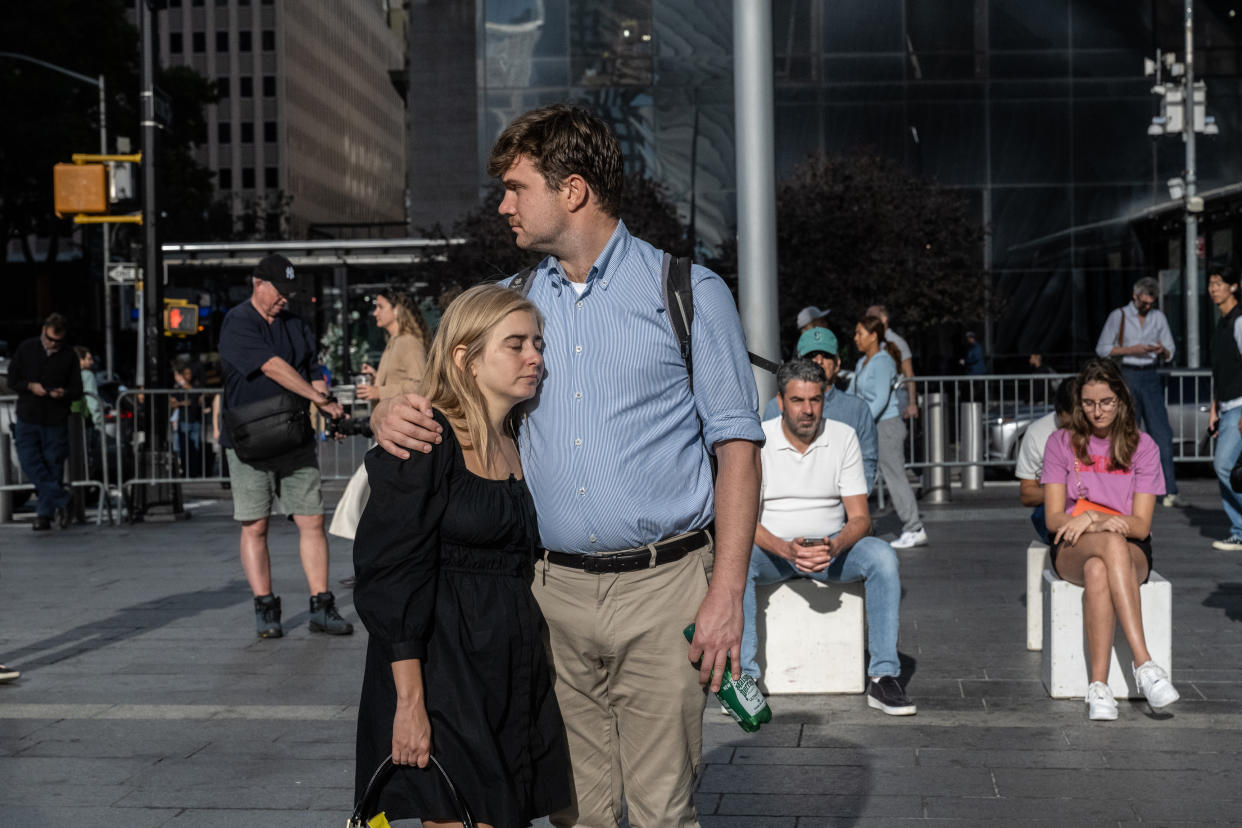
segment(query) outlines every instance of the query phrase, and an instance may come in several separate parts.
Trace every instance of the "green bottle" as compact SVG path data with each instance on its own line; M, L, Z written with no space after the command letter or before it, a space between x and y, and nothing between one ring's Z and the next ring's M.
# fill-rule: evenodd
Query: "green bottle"
M747 732L754 732L760 729L761 724L771 721L772 715L769 705L752 677L742 672L737 680L732 678L729 660L727 658L720 689L715 695L727 713ZM696 625L691 624L682 631L687 641L692 642Z

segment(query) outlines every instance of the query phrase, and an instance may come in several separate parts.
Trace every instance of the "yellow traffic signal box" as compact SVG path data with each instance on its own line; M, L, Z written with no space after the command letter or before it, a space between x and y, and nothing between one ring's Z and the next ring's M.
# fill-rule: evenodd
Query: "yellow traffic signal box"
M58 216L79 213L104 213L108 210L106 165L102 164L79 164L59 163L54 166L54 209Z

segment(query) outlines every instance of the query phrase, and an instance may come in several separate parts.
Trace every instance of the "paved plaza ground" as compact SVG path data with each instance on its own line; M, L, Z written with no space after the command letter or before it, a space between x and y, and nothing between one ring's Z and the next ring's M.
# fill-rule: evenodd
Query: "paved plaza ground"
M898 719L868 708L863 696L782 696L771 699L776 719L756 734L745 734L709 705L705 716L706 756L697 800L704 828L904 825L916 821L953 825L1186 825L1242 823L1242 553L1216 552L1209 540L1227 533L1213 481L1202 477L1184 483L1189 509L1158 509L1154 531L1157 569L1173 583L1173 677L1183 699L1160 716L1138 702L1122 702L1118 722L1090 723L1082 701L1050 701L1040 681L1040 653L1025 650L1025 548L1032 534L1014 485L990 485L983 493L954 492L951 504L924 507L931 546L900 553L904 593L899 647L918 716ZM366 632L342 639L310 635L294 527L280 520L272 531L275 584L285 603L285 638L256 640L250 596L237 561L237 531L218 486L188 490L192 520L33 534L27 516L0 529L0 661L24 671L21 680L0 687L0 827L111 826L130 828L229 826L341 826L352 807L353 735ZM332 583L350 574L349 546L335 541ZM357 624L349 590L335 587L344 615ZM882 515L878 528L890 538L898 528L894 516Z

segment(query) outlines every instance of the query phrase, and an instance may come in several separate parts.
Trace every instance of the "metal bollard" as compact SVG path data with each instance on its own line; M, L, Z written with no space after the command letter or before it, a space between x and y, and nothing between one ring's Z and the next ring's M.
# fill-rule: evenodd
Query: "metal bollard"
M965 402L960 404L960 418L959 422L961 438L960 447L962 460L976 464L983 460L984 441L983 436L983 404L979 402ZM962 466L961 479L961 489L968 491L980 491L983 487L983 465Z
M944 398L942 393L927 393L925 397L925 409L923 419L924 437L929 465L924 472L924 478L926 489L922 499L925 503L940 504L949 502L950 498L947 469L944 465L946 433L944 414Z
M11 436L7 433L0 433L0 485L8 485L12 479L10 448ZM13 513L12 502L12 491L0 491L0 524L11 522Z

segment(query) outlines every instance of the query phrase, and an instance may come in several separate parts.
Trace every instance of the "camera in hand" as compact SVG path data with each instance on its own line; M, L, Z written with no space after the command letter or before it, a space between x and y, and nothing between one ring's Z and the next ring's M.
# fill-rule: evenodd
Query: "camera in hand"
M338 435L347 437L358 435L369 439L372 438L372 430L369 423L369 419L340 417L328 420L325 429L326 435L334 437Z

